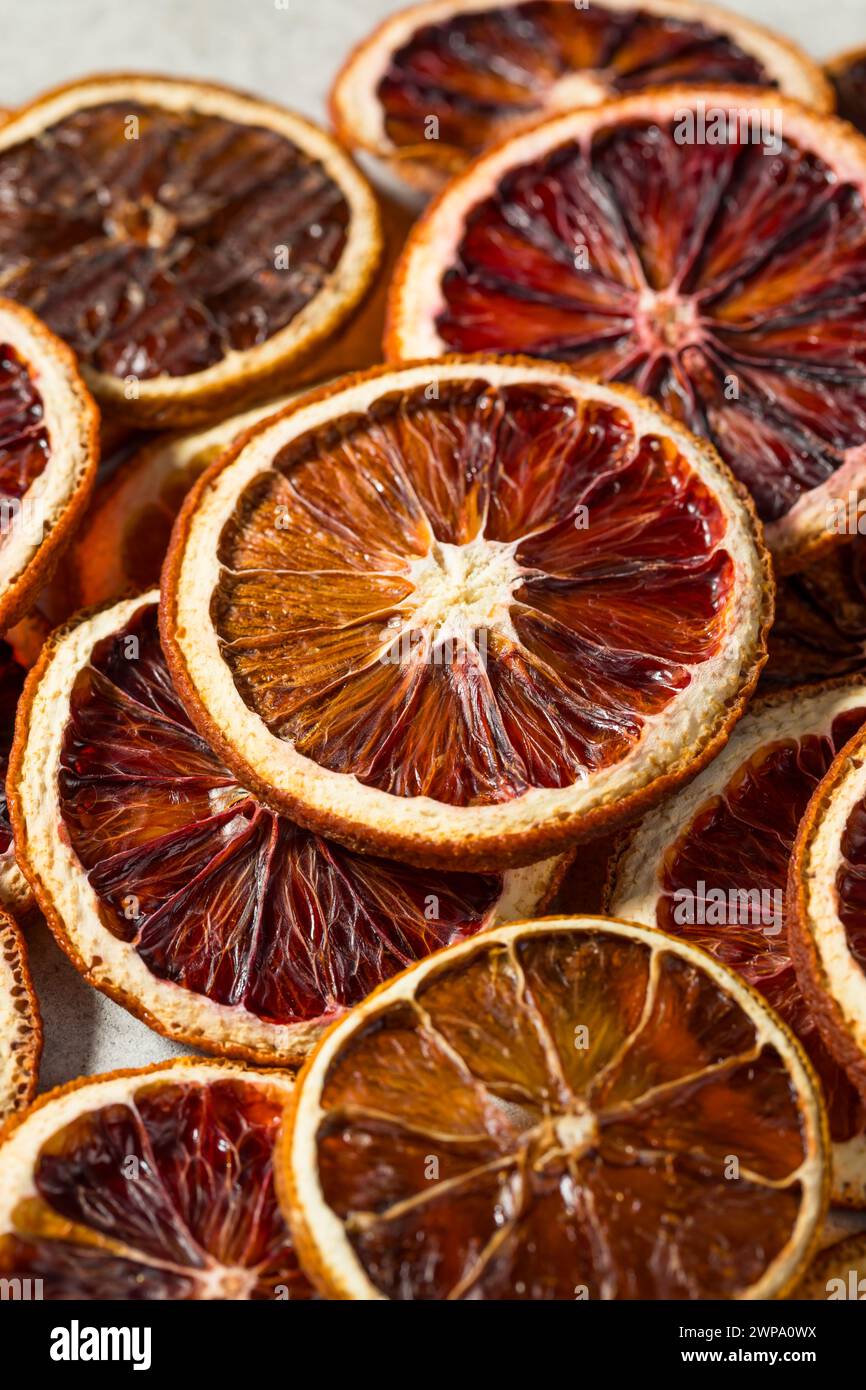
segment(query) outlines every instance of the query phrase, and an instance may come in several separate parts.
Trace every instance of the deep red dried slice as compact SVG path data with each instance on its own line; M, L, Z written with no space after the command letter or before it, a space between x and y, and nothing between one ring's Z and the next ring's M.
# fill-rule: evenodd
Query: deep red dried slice
M610 827L697 765L726 730L754 676L769 595L751 516L712 452L629 393L598 387L564 368L520 361L462 358L348 378L260 426L198 481L179 518L163 576L163 636L179 691L195 721L243 782L305 824L361 848L432 866L487 869L539 859L567 841Z
M330 137L301 118L280 108L214 85L156 77L114 75L88 79L45 94L0 127L0 283L8 296L36 311L73 348L96 395L134 422L189 423L226 412L233 403L275 387L348 317L370 284L380 259L381 239L375 201L364 180Z
M410 184L432 188L505 133L558 110L595 104L610 97L666 83L735 83L778 88L820 110L832 110L832 94L818 67L792 45L745 19L714 6L683 0L595 0L581 5L572 0L429 0L392 15L355 49L335 82L330 105L335 126L344 143L384 157Z
M386 350L393 360L453 351L520 352L563 360L608 379L629 382L712 442L754 496L776 559L785 568L800 568L811 551L837 542L834 502L866 490L866 333L859 300L866 291L866 142L849 127L767 94L744 97L731 88L691 90L671 88L555 119L505 143L457 178L412 231L392 288Z
M0 1150L0 1272L5 1278L36 1281L33 1297L68 1300L308 1299L312 1291L300 1268L274 1193L272 1153L292 1083L286 1074L258 1072L189 1058L143 1069L85 1078L41 1097L6 1136Z
M405 1299L589 1299L763 1297L782 1294L807 1263L823 1212L824 1118L815 1080L792 1037L757 995L705 953L653 930L604 918L560 918L493 929L408 970L353 1011L326 1036L303 1070L274 1159L278 1192L309 1276L331 1297Z
M792 950L800 984L826 1044L860 1090L866 1104L866 894L863 887L866 874L866 731L862 731L837 757L812 797L798 834L789 880Z
M866 133L866 48L861 48L845 53L828 65L827 74L835 91L839 114L856 126L860 131Z
M786 888L795 837L813 792L838 752L866 722L866 685L856 678L757 701L742 719L723 753L689 786L648 816L624 843L613 866L606 902L611 913L664 929L706 948L760 991L801 1040L822 1081L834 1145L834 1198L849 1205L866 1207L866 1107L824 1043L811 1008L801 991L792 962L786 906Z
M267 1061L302 1056L323 1026L413 960L498 920L535 913L551 895L567 861L551 861L502 876L425 872L348 851L273 814L240 786L194 730L174 691L159 643L155 595L127 601L53 637L31 679L21 708L9 782L21 861L57 939L86 978L166 1034L222 1053Z

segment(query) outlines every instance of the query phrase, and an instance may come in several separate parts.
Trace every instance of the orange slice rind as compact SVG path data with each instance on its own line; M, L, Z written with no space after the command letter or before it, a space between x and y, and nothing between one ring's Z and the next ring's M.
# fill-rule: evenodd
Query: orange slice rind
M28 967L26 948L22 934L8 913L0 912L0 1126L31 1101L36 1089L42 1045L42 1030L39 1010Z

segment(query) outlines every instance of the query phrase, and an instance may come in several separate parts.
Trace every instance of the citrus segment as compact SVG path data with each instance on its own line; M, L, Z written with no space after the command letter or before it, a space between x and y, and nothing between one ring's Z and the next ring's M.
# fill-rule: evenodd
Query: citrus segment
M41 1280L41 1295L48 1299L124 1300L203 1299L305 1299L311 1296L273 1192L273 1147L292 1084L290 1078L187 1058L145 1069L82 1079L42 1097L6 1135L0 1150L0 1267L5 1278Z
M826 1044L841 1065L845 1067L866 1101L866 919L863 888L866 838L866 766L863 755L865 737L863 730L842 750L815 791L799 831L789 879L792 949L800 983Z
M221 87L167 78L116 75L92 78L45 94L0 127L0 181L9 189L0 220L0 279L8 296L38 312L73 347L96 394L129 419L192 423L258 391L288 372L347 317L367 289L377 266L381 240L373 194L330 137L290 112Z
M731 83L776 87L825 111L832 108L830 88L818 69L792 45L743 19L716 7L683 0L604 0L577 7L572 0L434 0L411 6L388 19L354 50L334 85L331 101L332 118L343 143L370 151L387 160L410 184L431 189L504 134L554 110L597 104L607 98L666 83Z
M768 599L764 564L751 516L711 452L630 395L592 385L560 367L470 358L377 372L339 383L260 427L199 481L179 518L163 577L163 633L178 688L194 719L245 783L303 822L348 842L419 863L482 868L532 860L632 812L635 803L709 754L755 676Z
M866 370L858 298L866 284L866 143L848 127L772 95L711 88L666 89L549 121L495 149L450 185L411 233L392 288L386 348L391 359L413 358L451 351L519 352L564 360L606 379L629 382L712 443L754 495L772 549L785 569L799 567L812 548L831 543L833 499L859 493L866 479Z
M93 484L98 456L98 412L78 373L72 354L36 317L7 300L0 300L0 632L12 626L29 608L36 593L50 575L61 552L70 539Z
M788 938L786 887L795 836L812 794L837 753L866 722L866 686L856 679L771 698L754 704L740 722L725 750L694 782L647 817L624 844L612 866L606 902L613 913L650 924L702 946L741 975L764 996L800 1039L822 1081L834 1144L834 1197L838 1202L866 1207L866 1107L823 1041L811 1009L798 985Z
M23 937L12 918L0 910L0 1127L13 1114L27 1105L36 1090L42 1046L42 1030L38 1004L29 973L26 948Z
M379 858L362 857L278 817L240 787L192 727L174 691L159 642L155 596L127 601L52 639L31 680L22 705L10 784L22 863L60 943L86 978L168 1035L226 1053L268 1061L303 1054L323 1026L411 961L499 919L534 911L551 895L566 864L553 861L502 876L417 871Z
M303 1069L276 1156L278 1192L309 1273L327 1295L354 1298L575 1299L758 1297L783 1293L807 1260L823 1214L823 1117L813 1078L790 1035L752 992L705 954L657 932L605 918L555 918L492 929L413 968L383 988L329 1031Z

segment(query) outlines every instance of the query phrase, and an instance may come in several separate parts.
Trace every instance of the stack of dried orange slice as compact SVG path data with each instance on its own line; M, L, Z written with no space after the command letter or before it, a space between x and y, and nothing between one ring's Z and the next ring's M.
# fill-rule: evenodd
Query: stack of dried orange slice
M691 0L430 0L391 17L352 54L332 89L333 138L282 107L213 84L132 74L95 77L47 93L0 124L0 755L0 1274L62 1299L676 1299L821 1297L862 1266L866 1205L866 587L856 520L866 496L866 140L831 109L858 121L859 60L827 70L753 23ZM165 1037L216 1055L74 1079L34 1102L42 1031L19 920L36 906L83 979ZM407 235L409 216L375 195L342 146L379 157L415 188L440 191ZM602 916L583 911L597 889L609 854Z

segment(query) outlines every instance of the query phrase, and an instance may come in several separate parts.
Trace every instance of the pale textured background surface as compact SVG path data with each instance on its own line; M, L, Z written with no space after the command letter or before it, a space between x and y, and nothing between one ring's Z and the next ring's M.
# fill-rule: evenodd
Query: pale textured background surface
M52 85L98 70L150 70L219 80L266 96L321 120L331 79L349 50L379 20L403 5L397 0L136 0L0 0L2 47L0 105L14 105ZM31 936L34 972L45 1015L46 1045L41 1084L47 1088L80 1074L144 1063L190 1049L174 1048L84 984L44 931ZM728 0L728 7L782 31L822 60L866 41L866 0Z

